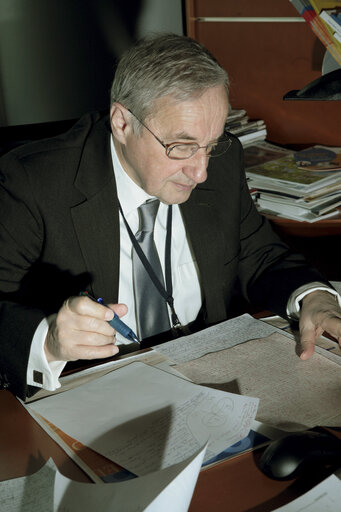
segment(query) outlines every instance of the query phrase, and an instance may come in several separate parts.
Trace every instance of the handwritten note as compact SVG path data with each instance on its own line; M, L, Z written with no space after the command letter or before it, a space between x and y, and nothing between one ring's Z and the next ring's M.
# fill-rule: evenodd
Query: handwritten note
M245 314L214 326L194 334L152 347L158 352L177 363L183 363L201 357L206 354L229 348L252 339L268 336L274 332L279 332L276 327L252 318L249 314Z
M174 366L176 369L198 384L209 384L221 389L237 392L243 395L257 396L260 400L257 416L259 421L287 431L303 430L319 425L339 426L341 414L341 377L340 366L317 352L307 361L302 361L296 354L294 340L280 333L274 333L268 337L253 340L219 352L208 354L199 359Z
M252 422L256 415L259 400L197 385L176 376L141 363L135 362L129 365L63 394L49 397L28 405L27 409L32 413L36 412L74 438L137 475L143 475L179 462L190 455L207 441L209 442L205 457L209 459L231 445L248 435Z

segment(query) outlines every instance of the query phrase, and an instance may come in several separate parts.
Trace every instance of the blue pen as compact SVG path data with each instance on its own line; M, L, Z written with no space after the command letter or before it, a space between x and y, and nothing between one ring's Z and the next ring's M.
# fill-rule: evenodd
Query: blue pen
M140 344L140 341L134 332L120 319L118 315L114 311L114 316L112 320L108 322L115 330L127 339L133 342ZM97 302L106 307L108 307L104 302L102 298L95 299L86 292L81 292L80 295L85 296L96 302Z

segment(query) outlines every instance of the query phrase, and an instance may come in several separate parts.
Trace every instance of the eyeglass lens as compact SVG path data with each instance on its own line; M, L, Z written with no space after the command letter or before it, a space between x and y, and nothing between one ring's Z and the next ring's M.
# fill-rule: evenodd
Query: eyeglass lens
M201 148L198 144L194 143L192 144L176 144L172 145L167 148L167 157L174 159L185 159L189 158L195 154ZM206 154L211 157L215 157L221 155L227 151L231 144L231 139L224 137L217 142L206 147Z

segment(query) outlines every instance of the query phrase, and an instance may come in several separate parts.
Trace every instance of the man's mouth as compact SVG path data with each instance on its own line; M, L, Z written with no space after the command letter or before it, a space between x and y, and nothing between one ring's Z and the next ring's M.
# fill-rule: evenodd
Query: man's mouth
M195 186L195 184L185 184L178 182L173 182L177 189L178 189L182 191L191 191Z

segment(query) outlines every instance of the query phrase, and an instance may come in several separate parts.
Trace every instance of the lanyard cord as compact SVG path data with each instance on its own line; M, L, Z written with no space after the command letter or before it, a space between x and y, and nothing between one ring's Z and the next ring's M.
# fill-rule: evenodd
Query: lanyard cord
M156 275L153 269L140 246L133 233L124 215L119 201L118 203L120 212L124 221L129 236L133 246L145 269L158 291L168 304L171 310L171 316L173 328L177 329L181 327L181 324L175 311L174 304L172 281L171 272L171 247L172 225L172 205L168 205L166 239L165 250L165 273L166 289Z

